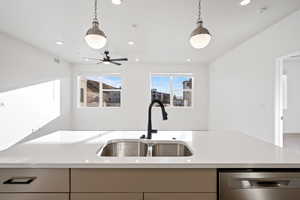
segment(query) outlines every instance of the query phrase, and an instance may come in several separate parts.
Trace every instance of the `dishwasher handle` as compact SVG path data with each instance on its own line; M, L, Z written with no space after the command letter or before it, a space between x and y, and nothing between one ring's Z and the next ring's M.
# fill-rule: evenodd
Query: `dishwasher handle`
M276 188L287 187L289 185L290 181L288 180L248 180L250 185L252 186L250 187L259 188Z

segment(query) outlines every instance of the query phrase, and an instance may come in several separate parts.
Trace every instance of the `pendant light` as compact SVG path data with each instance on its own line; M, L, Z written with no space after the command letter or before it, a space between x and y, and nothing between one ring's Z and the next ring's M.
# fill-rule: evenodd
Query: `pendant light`
M199 0L199 10L197 23L197 27L192 33L190 37L190 43L194 48L199 49L205 48L210 42L212 37L211 36L208 30L203 26L203 22L201 14L201 0Z
M97 16L97 0L95 0L94 11L94 18L92 23L92 27L87 31L85 38L85 40L88 45L89 46L94 49L99 49L103 48L106 44L107 42L107 38L104 32L99 28L99 24Z

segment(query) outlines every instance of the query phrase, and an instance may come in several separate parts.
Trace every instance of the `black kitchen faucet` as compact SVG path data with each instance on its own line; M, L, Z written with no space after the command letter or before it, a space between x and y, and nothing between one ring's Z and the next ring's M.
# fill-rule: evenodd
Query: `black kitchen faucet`
M148 125L147 132L147 136L146 138L144 134L141 138L152 139L152 135L153 133L157 133L157 130L152 129L152 107L156 104L157 104L161 107L162 115L163 120L167 120L168 118L168 114L165 110L165 108L162 102L158 100L152 100L152 101L149 106L148 111Z

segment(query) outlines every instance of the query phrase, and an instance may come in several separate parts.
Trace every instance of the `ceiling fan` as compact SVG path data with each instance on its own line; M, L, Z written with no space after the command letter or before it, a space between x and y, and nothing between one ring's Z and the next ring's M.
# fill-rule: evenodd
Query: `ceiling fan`
M122 64L118 62L124 61L128 61L128 58L116 58L112 59L109 55L109 51L105 51L104 53L104 57L102 58L84 58L88 60L93 60L98 61L97 64L111 64L109 63L120 66L121 64L122 66Z

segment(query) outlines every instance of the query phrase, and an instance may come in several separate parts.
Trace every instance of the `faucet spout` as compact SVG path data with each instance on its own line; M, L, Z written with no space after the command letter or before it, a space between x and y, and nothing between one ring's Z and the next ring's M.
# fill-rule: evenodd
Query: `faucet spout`
M162 102L158 100L153 100L150 104L148 110L148 126L147 135L146 139L152 139L152 135L153 133L157 133L157 130L152 129L152 107L156 104L158 104L161 108L162 114L162 118L163 120L167 120L168 118L168 113L166 111L164 106Z

